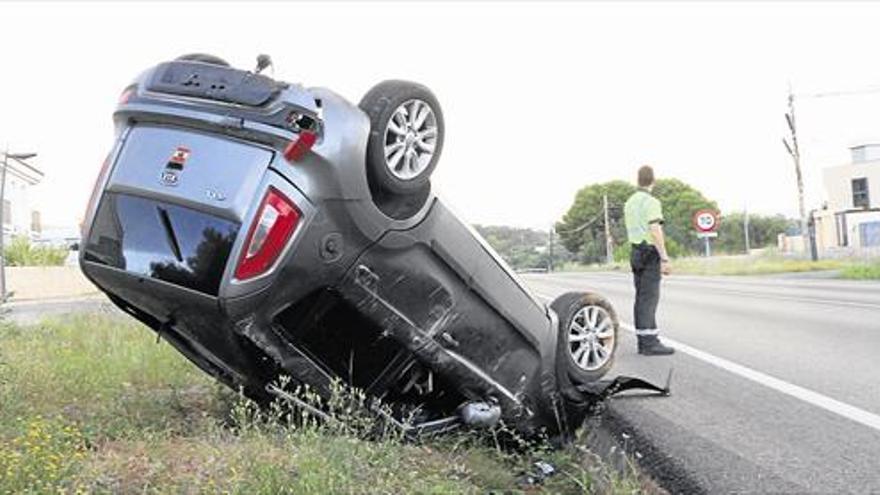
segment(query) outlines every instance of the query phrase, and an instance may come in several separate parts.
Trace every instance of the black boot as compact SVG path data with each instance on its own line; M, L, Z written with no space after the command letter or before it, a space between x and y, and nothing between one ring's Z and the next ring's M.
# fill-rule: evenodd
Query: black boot
M656 335L641 335L637 337L638 341L638 354L653 356L660 355L668 355L672 354L676 351L671 347L664 345Z

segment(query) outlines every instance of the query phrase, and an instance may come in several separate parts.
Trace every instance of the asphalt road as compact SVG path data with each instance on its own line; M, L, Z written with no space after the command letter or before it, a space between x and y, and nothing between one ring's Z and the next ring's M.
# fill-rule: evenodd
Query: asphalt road
M637 355L631 330L621 329L617 358L612 374L638 375L662 384L670 368L674 369L671 398L637 396L613 398L608 407L608 418L633 436L644 466L674 491L821 493L880 493L880 284L791 278L690 277L673 275L664 280L658 320L663 334L679 351L671 357L645 357ZM524 279L537 296L545 300L571 290L592 290L612 300L625 327L632 323L633 289L629 273L526 275Z

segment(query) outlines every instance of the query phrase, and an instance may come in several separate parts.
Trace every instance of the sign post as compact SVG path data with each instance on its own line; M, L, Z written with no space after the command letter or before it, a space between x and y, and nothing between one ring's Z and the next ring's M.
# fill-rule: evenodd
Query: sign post
M694 227L697 232L697 237L704 239L705 253L706 258L711 256L711 251L710 238L714 238L718 237L717 229L719 222L719 218L718 213L712 210L703 209L697 211L693 216L692 220Z

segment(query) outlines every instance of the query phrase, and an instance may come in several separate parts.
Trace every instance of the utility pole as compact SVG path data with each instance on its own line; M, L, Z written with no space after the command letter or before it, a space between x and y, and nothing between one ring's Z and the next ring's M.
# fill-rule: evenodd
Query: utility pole
M573 234L582 231L588 227L594 224L599 220L602 215L601 211L593 217L577 227L569 230L563 230L562 233L565 234ZM552 245L554 229L551 225L550 235L551 247L552 249Z
M553 266L554 256L554 226L552 223L549 230L549 250L548 273L552 272L554 268Z
M611 237L611 232L609 218L608 196L604 193L603 197L604 219L604 228L606 248L606 263L610 265L613 263L613 243Z
M749 216L747 206L744 209L744 225L743 227L744 231L745 249L745 253L748 255L750 252L750 244L749 221Z
M813 251L808 230L808 225L804 199L804 190L796 128L795 120L794 95L789 86L788 105L790 110L785 116L790 132L791 144L787 139L783 138L783 142L788 152L792 157L794 162L798 189L799 208L801 232L805 250ZM814 256L812 261L817 261Z

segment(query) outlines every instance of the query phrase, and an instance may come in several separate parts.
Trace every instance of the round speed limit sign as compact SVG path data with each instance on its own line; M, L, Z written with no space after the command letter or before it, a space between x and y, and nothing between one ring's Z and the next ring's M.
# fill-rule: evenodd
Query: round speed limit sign
M715 211L709 210L698 210L693 217L693 225L698 232L705 233L713 232L717 229L718 223L718 215Z

